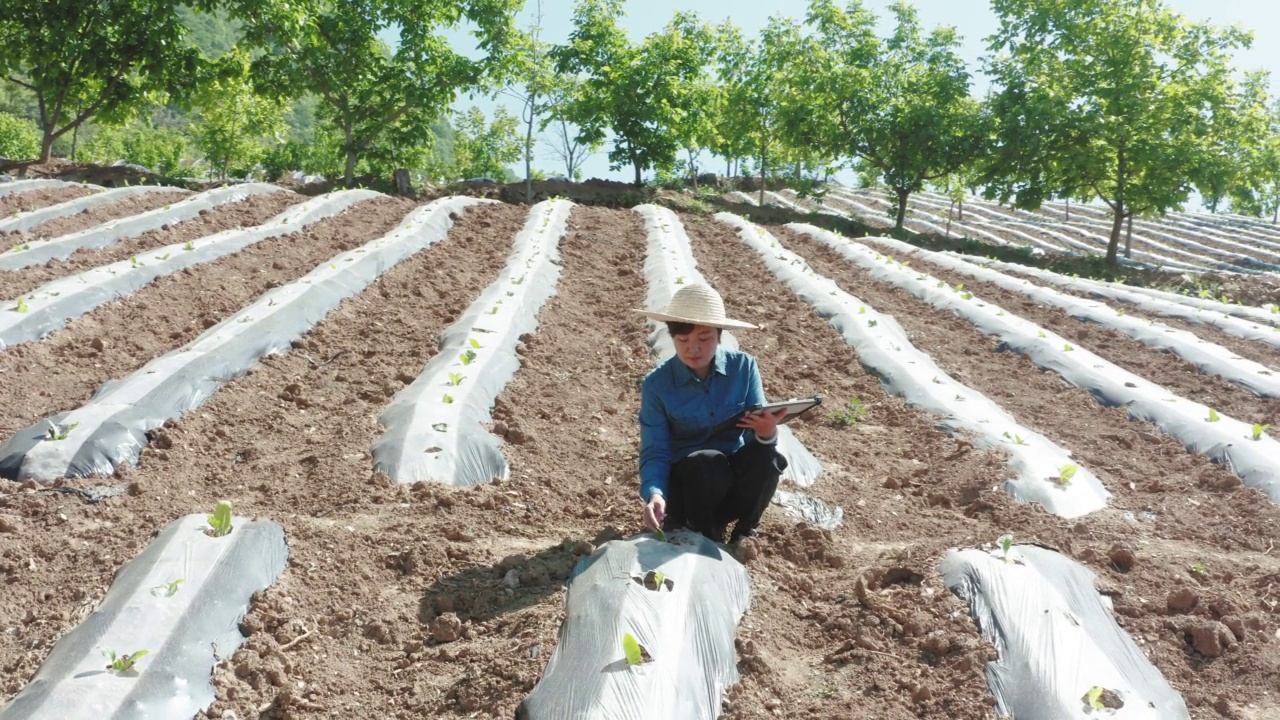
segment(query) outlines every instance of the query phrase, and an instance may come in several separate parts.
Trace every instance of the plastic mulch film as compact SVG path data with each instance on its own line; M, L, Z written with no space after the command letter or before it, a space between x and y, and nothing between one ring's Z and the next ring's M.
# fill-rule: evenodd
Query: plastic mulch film
M1110 603L1093 588L1094 573L1057 552L1032 545L1012 546L1006 561L1001 551L951 550L939 566L947 587L970 605L971 613L982 634L994 644L999 657L987 665L987 681L996 699L998 715L1019 720L1066 720L1072 718L1116 718L1120 720L1178 720L1190 717L1184 702L1113 618Z
M51 189L71 186L80 184L53 179L11 179L7 181L0 180L0 197L4 197L25 192L41 189ZM87 184L83 187L99 190L106 189L99 186Z
M182 222L195 217L205 210L243 200L251 196L283 191L280 187L259 183L251 183L218 188L172 204L168 207L154 209L137 215L117 219L77 232L45 240L35 240L24 244L25 248L3 250L0 254L0 270L14 270L33 265L42 264L52 259L65 259L78 250L107 247L124 238L135 237L170 224Z
M50 220L74 215L90 208L118 201L130 197L157 192L180 192L184 189L175 187L138 185L129 187L97 190L92 194L28 212L19 213L13 218L0 220L0 233L7 233L28 230Z
M695 533L676 533L664 544L648 534L607 543L579 563L570 581L566 598L566 618L544 675L517 711L517 720L577 720L583 718L609 718L613 720L712 720L720 716L723 691L738 680L734 640L737 624L750 605L751 591L747 570L715 543ZM629 664L624 647L624 637L629 633L642 649L638 664Z
M1026 356L1040 368L1060 374L1068 383L1089 390L1096 400L1106 405L1127 408L1130 417L1151 422L1192 451L1226 464L1248 485L1263 491L1275 502L1280 502L1280 444L1257 426L1215 412L1212 416L1209 407L1172 393L1168 389L1124 369L1061 336L925 275L925 281L890 258L874 264L873 274L903 288L934 307L951 312L973 324L981 333L998 338L1004 348ZM848 249L874 253L866 246L846 244Z
M263 224L250 228L229 230L185 243L177 243L141 254L130 259L102 266L53 281L22 296L25 309L19 309L16 299L0 303L0 352L9 346L40 339L65 326L66 321L80 316L107 302L130 295L158 278L233 254L261 241L299 231L304 227L337 214L354 204L383 195L369 190L344 190L310 199L290 208Z
M761 228L728 213L718 213L715 218L738 229L740 239L760 255L771 272L831 323L858 353L861 364L880 378L889 393L902 397L909 404L941 417L940 427L952 433L970 433L980 445L1000 448L1009 454L1008 466L1015 474L1004 483L1004 490L1020 501L1041 503L1050 513L1071 519L1104 508L1110 495L1089 469L1074 465L1069 451L1021 424L989 398L949 376L929 356L912 345L905 332L890 314L881 313L841 289L837 284L813 271L803 258L786 249Z
M275 522L232 517L232 533L218 538L206 534L206 515L190 515L172 522L134 559L119 569L111 588L94 613L58 640L32 680L0 713L0 720L98 720L102 718L127 718L131 720L164 720L191 717L215 701L212 672L217 659L229 658L244 639L238 626L255 592L271 586L285 568L288 550L283 529ZM149 651L125 671L114 671L105 651L129 656L142 650Z
M122 463L135 464L147 440L147 432L202 405L227 382L244 374L265 355L289 351L292 342L311 329L344 299L356 295L394 265L445 237L451 224L450 213L475 202L463 197L436 201L415 211L393 231L363 246L337 255L303 277L264 293L254 302L209 329L188 344L155 359L127 377L105 384L85 406L46 420L19 432L0 448L0 477L49 481L60 477L106 474Z
M646 307L657 308L666 306L672 296L683 284L706 283L705 279L698 270L689 241L679 217L669 209L654 205L642 205L633 209L643 218L647 234L647 247L644 273L648 289ZM795 436L788 426L778 427L778 450L789 462L782 478L802 487L810 487L821 473L821 464ZM664 323L647 321L650 331L648 342L656 364L662 364L674 355L674 346ZM738 342L731 332L725 330L720 344L728 351L738 350Z
M512 253L500 274L441 336L438 354L429 361L414 382L400 391L378 419L386 431L373 445L374 466L400 484L428 480L454 485L471 485L508 478L509 466L502 452L501 440L486 430L494 400L519 369L522 361L515 350L521 335L536 331L538 311L554 293L560 275L559 245L574 203L561 200L540 202L531 208L524 226L514 239Z
M1044 306L1061 308L1072 317L1123 333L1143 344L1163 352L1169 352L1196 366L1201 373L1219 376L1261 397L1280 398L1280 375L1264 365L1238 356L1227 348L1201 339L1190 332L1128 316L1101 302L1077 298L955 257L917 248L895 240L892 247L905 255L920 257L945 269L996 285L1002 289L1029 297ZM866 246L809 225L791 225L849 258L849 253L857 253L866 258L875 252Z

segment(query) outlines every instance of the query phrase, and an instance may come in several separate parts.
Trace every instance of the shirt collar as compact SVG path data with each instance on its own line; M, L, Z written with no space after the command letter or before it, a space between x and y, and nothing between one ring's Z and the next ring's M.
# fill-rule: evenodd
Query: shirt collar
M676 356L672 358L675 366L673 370L676 376L677 384L681 385L699 381L696 375L685 363ZM720 346L712 359L712 366L713 374L727 376L727 358L726 351Z

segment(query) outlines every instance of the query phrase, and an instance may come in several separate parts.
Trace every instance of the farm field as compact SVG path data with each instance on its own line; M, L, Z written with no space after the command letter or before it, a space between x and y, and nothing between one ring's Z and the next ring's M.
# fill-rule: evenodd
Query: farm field
M120 569L177 519L231 502L236 516L274 521L284 530L288 559L276 580L254 594L240 626L244 641L213 668L214 701L196 716L209 718L512 717L543 674L565 620L565 582L581 557L641 530L637 459L639 382L654 365L644 319L648 227L638 212L559 203L438 202L426 207L387 195L337 193L309 199L286 191L253 195L68 257L0 272L0 316L35 318L78 292L68 277L108 287L131 272L155 274L138 287L88 300L37 336L0 344L0 703L26 688L58 642L98 609ZM1105 299L1127 318L1161 323L1226 350L1204 364L946 264L945 256L911 256L878 242L839 240L830 245L800 225L739 229L724 215L679 214L687 250L733 314L762 328L736 334L758 361L770 399L823 394L824 410L790 426L823 473L802 492L844 512L836 530L818 530L771 505L757 541L742 548L753 591L734 646L740 680L724 696L722 718L998 718L986 664L1001 659L938 569L953 547L992 550L1004 534L1016 544L1054 549L1094 573L1118 623L1195 717L1249 720L1280 716L1280 479L1255 459L1279 457L1267 428L1255 440L1234 424L1280 427L1280 399L1238 381L1243 362L1280 373L1280 347L1226 330ZM558 275L527 270L555 293L536 306L537 329L519 336L517 372L498 392L484 430L500 442L508 479L459 488L373 470L387 410L441 354L441 339L456 323L485 323L468 309L488 286L522 303L526 271L512 266L513 242L533 232ZM1027 475L1015 440L949 422L854 345L850 322L779 277L792 252L880 323L876 333L898 325L908 343L935 363L948 408L985 398L1080 467L1075 482ZM35 479L54 459L38 452L114 435L108 396L166 371L156 358L181 358L217 337L249 348L211 369L179 370L174 378L201 384L182 416L149 417L136 466L121 443L84 443L73 464L113 457L114 473ZM1264 264L1280 263L1280 234L1258 224L1171 221L1134 228L1135 260L1139 250L1174 267L1248 271L1238 282L1274 284ZM345 275L322 312L249 338L269 308L324 284L375 251L373 240L441 231L358 284ZM1039 352L1020 353L1010 334L949 308L963 303L995 311L1097 356L1098 387ZM1078 232L975 203L966 220L1006 242L1021 246L1020 231L1052 250L1091 242L1082 212ZM1204 428L1102 402L1122 371L1154 385L1168 405L1212 407ZM44 241L178 202L160 193L64 218L22 232L36 252ZM1086 475L1104 490L1099 509L1059 514L1018 500L1006 489L1042 482L1033 491L1064 495L1086 488ZM70 189L40 189L0 197L24 213L75 198ZM1043 652L1068 686L1088 673L1071 651ZM872 193L832 194L828 209L870 217ZM1238 447L1190 450L1188 437L1233 430ZM1070 298L1098 299L1094 294L998 270ZM25 446L50 418L62 438ZM1240 323L1278 333L1265 308ZM873 258L859 265L841 247Z

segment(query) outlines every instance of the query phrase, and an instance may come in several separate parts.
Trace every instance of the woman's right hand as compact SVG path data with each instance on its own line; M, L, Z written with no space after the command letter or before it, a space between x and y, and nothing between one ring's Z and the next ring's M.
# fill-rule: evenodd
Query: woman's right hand
M661 494L656 493L651 496L649 501L645 506L643 519L645 526L652 530L660 529L665 518L665 510L666 506L665 499Z

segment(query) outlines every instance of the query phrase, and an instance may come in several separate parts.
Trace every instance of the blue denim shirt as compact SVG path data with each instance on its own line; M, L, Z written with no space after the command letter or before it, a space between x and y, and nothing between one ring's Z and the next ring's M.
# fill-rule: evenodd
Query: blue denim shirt
M640 496L646 503L654 492L665 494L671 465L698 450L714 449L729 455L743 446L751 431L741 428L731 428L712 435L711 431L718 424L751 407L766 404L756 360L748 354L719 348L713 359L712 372L704 382L675 355L646 375L642 385L639 417L641 429L640 456Z

